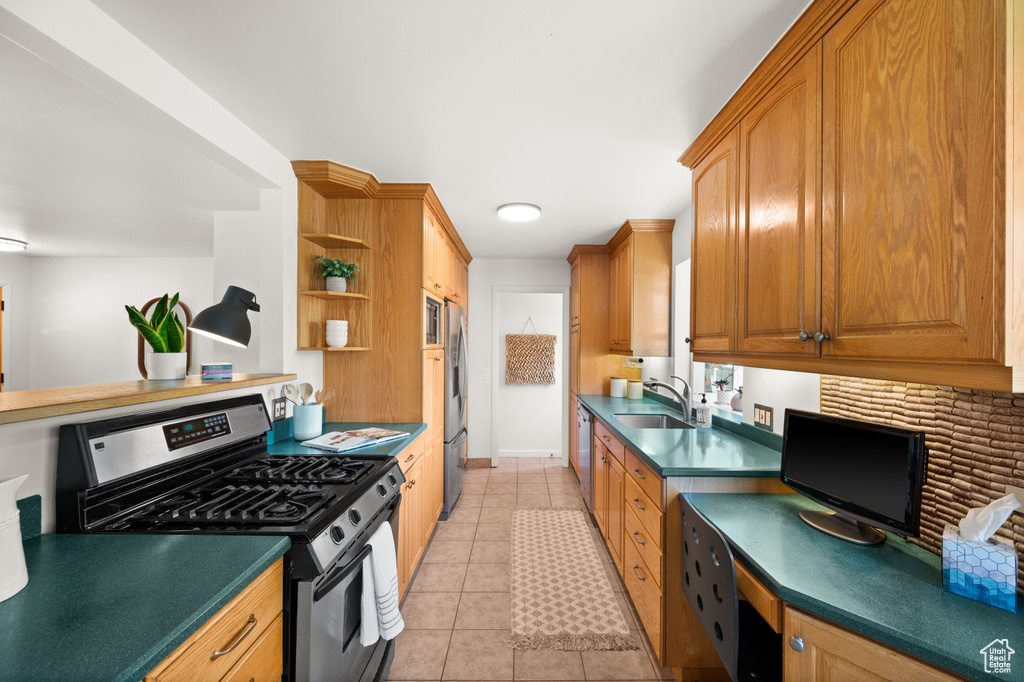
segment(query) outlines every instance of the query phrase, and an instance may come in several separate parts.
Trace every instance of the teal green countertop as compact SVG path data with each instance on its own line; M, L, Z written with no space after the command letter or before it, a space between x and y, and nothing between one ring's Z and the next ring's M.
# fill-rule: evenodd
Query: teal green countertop
M627 427L612 416L618 413L651 414L666 414L682 419L680 412L649 398L638 400L597 395L583 395L578 399L627 446L663 477L778 477L781 465L781 452L743 438L728 430L715 426L709 429L636 429Z
M1008 638L1018 652L1024 644L1024 616L946 592L942 587L941 557L890 533L884 544L864 547L822 533L799 519L800 510L824 508L798 494L687 494L686 499L725 535L735 554L764 584L786 602L955 672L976 679L985 677L981 649L996 639ZM998 675L1000 679L1024 680L1024 658L1019 666L1012 660L1013 675Z
M377 446L361 448L338 454L345 455L356 455L395 456L411 443L418 435L426 430L427 425L423 423L373 422L327 422L324 426L323 434L334 431L346 431L374 427L407 432L411 435L406 438L387 442ZM299 442L291 438L268 445L268 452L274 455L323 454L330 454L325 451L301 446Z
M0 679L16 681L62 680L101 681L140 679L288 550L291 542L286 537L151 535L85 535L45 534L23 542L30 582L22 591L0 604Z

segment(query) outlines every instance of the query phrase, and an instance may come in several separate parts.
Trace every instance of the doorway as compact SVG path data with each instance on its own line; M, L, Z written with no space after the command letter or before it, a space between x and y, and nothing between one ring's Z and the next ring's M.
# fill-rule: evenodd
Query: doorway
M568 337L568 287L494 287L492 294L492 375L495 379L491 383L491 454L492 466L497 466L499 457L556 457L565 467L568 462L568 400L567 389L568 377L567 346L565 341ZM506 384L506 334L524 334L555 335L553 383L529 384Z

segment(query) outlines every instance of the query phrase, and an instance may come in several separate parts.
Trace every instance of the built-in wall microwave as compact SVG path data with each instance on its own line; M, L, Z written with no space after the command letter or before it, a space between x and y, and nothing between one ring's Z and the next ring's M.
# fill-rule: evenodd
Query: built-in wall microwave
M429 295L424 292L424 317L425 345L430 346L441 345L442 341L443 311L443 302Z

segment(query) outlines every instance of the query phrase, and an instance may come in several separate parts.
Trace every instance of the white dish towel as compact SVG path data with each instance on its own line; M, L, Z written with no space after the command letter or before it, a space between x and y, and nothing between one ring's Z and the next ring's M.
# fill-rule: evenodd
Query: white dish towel
M363 646L372 646L381 638L388 640L395 638L404 628L404 622L399 611L397 564L395 549L395 539L389 523L383 523L371 537L368 543L372 552L363 560L363 582L361 606L361 620L360 641Z

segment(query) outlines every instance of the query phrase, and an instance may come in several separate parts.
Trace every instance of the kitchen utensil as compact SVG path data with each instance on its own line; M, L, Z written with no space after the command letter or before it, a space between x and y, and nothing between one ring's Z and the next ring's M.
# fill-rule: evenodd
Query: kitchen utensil
M28 577L21 534L20 515L16 502L17 491L28 477L27 475L0 477L0 602L12 597L27 585Z
M302 405L293 409L293 419L292 426L294 439L298 441L307 440L320 436L323 431L323 407L320 405Z
M303 405L309 405L309 399L313 393L313 389L310 383L303 383L299 385L298 390L299 395L303 401Z
M282 389L285 398L287 399L297 406L302 404L297 388L292 384L285 384Z
M324 403L328 400L334 397L336 393L334 389L329 388L321 391L317 391L315 395L315 399L317 403L322 405Z

